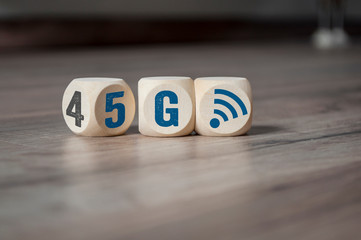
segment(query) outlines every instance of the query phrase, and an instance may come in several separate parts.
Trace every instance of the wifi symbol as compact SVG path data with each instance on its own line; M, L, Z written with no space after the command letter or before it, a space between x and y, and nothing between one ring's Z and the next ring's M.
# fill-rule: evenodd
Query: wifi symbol
M224 95L234 100L240 107L243 115L247 115L248 112L246 107L242 100L236 95L233 93L229 91L222 89L215 89L213 94L217 94ZM214 104L219 104L224 106L229 109L232 114L233 119L237 118L238 114L235 108L228 102L224 100L216 98L215 100L214 98ZM224 121L225 122L229 120L227 115L222 111L218 109L214 109L214 114L219 115ZM218 128L220 124L220 120L217 118L212 118L210 122L210 126L213 128Z

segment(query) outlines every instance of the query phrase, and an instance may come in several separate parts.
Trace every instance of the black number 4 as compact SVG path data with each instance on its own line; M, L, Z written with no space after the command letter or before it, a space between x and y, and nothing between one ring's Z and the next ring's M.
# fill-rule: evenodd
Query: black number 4
M66 110L66 115L70 116L75 118L75 125L79 127L81 127L81 121L84 120L84 116L81 113L81 92L77 91L76 90ZM75 104L75 112L71 112L74 107Z

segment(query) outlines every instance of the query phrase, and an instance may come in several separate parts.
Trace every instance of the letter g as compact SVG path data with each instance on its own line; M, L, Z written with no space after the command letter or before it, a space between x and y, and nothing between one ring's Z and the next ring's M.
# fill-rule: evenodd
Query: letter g
M174 126L178 126L178 108L166 108L166 113L171 115L169 120L164 120L164 98L168 96L170 104L177 104L178 102L178 98L177 96L174 92L166 90L158 93L155 97L155 120L158 125L164 127Z

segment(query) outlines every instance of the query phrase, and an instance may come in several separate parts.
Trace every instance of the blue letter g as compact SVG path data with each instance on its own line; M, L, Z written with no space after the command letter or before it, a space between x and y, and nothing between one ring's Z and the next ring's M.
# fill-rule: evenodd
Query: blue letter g
M168 96L170 104L177 104L178 102L178 98L176 94L174 92L166 90L167 91L162 91L158 93L155 97L155 120L158 125L164 127L174 126L178 126L178 108L167 108L165 112L171 115L169 120L164 120L164 98Z

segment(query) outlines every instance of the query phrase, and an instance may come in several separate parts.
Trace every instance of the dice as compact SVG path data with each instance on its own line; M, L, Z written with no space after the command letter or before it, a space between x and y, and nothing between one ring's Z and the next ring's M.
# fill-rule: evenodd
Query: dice
M142 78L138 83L139 117L139 131L144 135L150 136L165 137L183 136L192 133L194 129L198 134L206 136L236 136L244 134L250 129L252 122L252 93L250 83L246 78L236 77L210 77L198 78L194 81L188 77L167 77L150 77ZM86 136L108 136L121 135L131 126L135 113L135 100L132 91L124 80L116 78L77 78L70 83L64 93L62 107L64 119L69 128L76 134Z
M135 101L134 96L130 88L124 80L117 78L77 78L70 83L66 89L63 96L62 105L63 116L68 127L76 134L86 136L111 136L123 134L130 126L133 120L135 113Z
M198 134L208 136L235 136L245 134L250 129L252 121L252 95L250 83L246 78L234 77L206 77L202 78L197 78L194 83L196 98L196 120L195 129Z
M188 77L146 77L148 78L143 78L138 82L139 116L139 131L144 135L150 136L165 137L182 136L187 135L193 132L195 124L195 105L194 84L192 79Z

